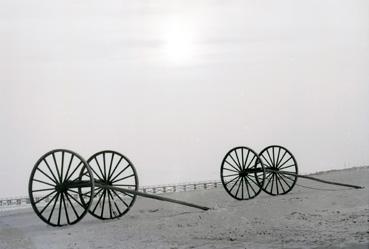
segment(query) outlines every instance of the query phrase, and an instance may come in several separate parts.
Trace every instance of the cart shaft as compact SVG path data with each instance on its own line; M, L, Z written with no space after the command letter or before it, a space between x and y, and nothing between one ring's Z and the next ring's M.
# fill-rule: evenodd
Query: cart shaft
M121 192L122 193L129 193L137 195L142 197L154 199L167 202L170 202L195 208L203 210L209 210L210 208L186 202L173 199L161 196L145 193L130 189L122 188L108 185L96 183L95 186L107 189L110 189Z
M110 189L121 192L122 193L128 193L136 195L143 197L148 198L174 203L191 207L203 210L209 210L210 208L186 202L173 199L161 196L145 193L130 189L112 186L113 185L104 184L99 182L95 182L95 187L97 187L105 189ZM88 187L91 185L90 181L80 181L76 182L72 182L68 183L67 188L77 188Z

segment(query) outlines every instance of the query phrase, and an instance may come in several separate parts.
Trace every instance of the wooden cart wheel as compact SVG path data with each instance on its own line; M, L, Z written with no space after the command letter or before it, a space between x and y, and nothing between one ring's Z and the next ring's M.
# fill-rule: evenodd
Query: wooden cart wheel
M92 202L91 194L94 195L94 183L91 172L86 161L79 155L73 151L62 149L58 149L49 152L42 156L36 163L31 173L29 181L29 196L32 207L38 216L46 223L53 226L61 226L69 224L74 224L81 220L87 212ZM81 168L85 172L84 176L79 174ZM77 186L82 180L85 184L82 186Z
M263 191L271 195L280 195L285 194L291 191L295 184L297 180L298 166L294 156L290 151L283 147L278 145L272 145L267 147L260 152L259 156L265 166L266 176L265 181L263 187Z
M221 180L226 192L234 198L238 200L246 200L251 199L257 196L261 191L263 183L264 183L265 175L264 167L259 158L258 154L251 149L246 147L237 147L232 149L227 153L222 162L221 169Z
M99 187L99 185L105 185L131 189L137 191L138 191L138 177L135 168L129 159L123 155L114 151L106 150L97 153L90 157L87 161L91 168L96 185L95 190L94 201L89 210L92 215L100 219L106 220L107 219L114 219L122 216L129 211L129 210L133 205L136 199L136 195L129 193L122 193L118 191L110 189Z

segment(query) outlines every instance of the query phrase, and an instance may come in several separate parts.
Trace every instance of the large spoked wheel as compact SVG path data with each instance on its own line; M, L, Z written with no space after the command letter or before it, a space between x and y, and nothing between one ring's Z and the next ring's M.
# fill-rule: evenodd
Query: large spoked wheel
M237 147L230 150L226 155L223 160L221 167L221 180L226 192L234 198L238 200L246 200L251 199L255 197L261 192L261 188L264 182L265 174L264 167L258 155L253 150L246 147Z
M81 220L87 212L92 202L91 193L93 196L94 190L94 184L91 172L86 161L79 155L73 151L62 149L58 149L49 152L42 156L36 163L31 173L29 181L29 194L31 205L38 216L46 223L53 226L61 226L69 224L74 224ZM78 173L82 170L86 172L83 176Z
M271 145L262 150L259 155L260 159L264 162L265 167L266 175L265 181L263 187L263 191L271 195L280 195L285 194L291 191L297 181L298 167L296 160L292 153L285 148L281 146L277 145Z
M129 210L133 205L136 199L136 195L129 193L122 193L112 189L101 187L103 185L124 188L130 189L138 191L138 177L135 169L132 163L123 155L114 151L107 150L96 153L87 160L95 179L95 191L94 200L89 210L92 215L100 219L106 220L107 219L114 219L122 216L129 211Z

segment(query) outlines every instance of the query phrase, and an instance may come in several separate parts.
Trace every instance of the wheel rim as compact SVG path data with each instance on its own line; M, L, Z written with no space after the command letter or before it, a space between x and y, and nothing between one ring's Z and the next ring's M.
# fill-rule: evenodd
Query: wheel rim
M53 226L63 226L69 224L75 224L85 216L92 200L91 195L86 193L93 193L94 189L94 183L92 179L92 174L86 161L79 155L73 151L62 149L58 149L49 152L42 156L36 163L31 173L29 184L29 194L31 205L38 216L46 223ZM71 184L76 184L81 181L85 181L84 186L76 187L71 187ZM79 174L80 168L86 172L83 176Z
M246 200L251 199L255 197L259 194L261 190L261 186L263 185L265 176L264 166L258 156L253 150L246 147L237 147L232 149L227 153L222 162L221 169L221 180L224 187L227 193L234 198L238 200Z
M262 150L259 155L260 159L264 162L266 172L266 176L265 181L263 187L263 191L271 195L280 195L285 194L291 191L295 184L297 180L297 176L290 174L298 174L298 167L296 159L290 151L283 147L278 145L271 145ZM270 171L267 170L274 170Z
M116 187L127 188L138 191L138 177L135 168L129 159L123 155L114 151L106 150L97 153L90 157L87 161L90 167L96 182L101 184L105 184ZM122 193L115 190L103 188L96 186L95 187L94 201L89 210L92 215L102 220L119 218L129 211L129 210L133 205L136 199L136 195L128 193Z

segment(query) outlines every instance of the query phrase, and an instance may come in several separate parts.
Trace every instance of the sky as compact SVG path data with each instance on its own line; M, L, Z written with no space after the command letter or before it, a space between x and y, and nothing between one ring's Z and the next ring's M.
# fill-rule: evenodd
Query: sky
M60 1L32 0L0 0L0 197L27 196L28 179L35 162L50 149L63 148L74 150L87 159L97 151L108 149L119 151L128 157L136 167L141 185L166 184L207 180L220 180L220 165L225 154L233 147L240 145L248 146L258 152L270 144L279 144L288 148L295 155L301 173L344 168L369 164L369 4L367 0L308 0L247 0L219 1L215 0L187 1L66 0Z

